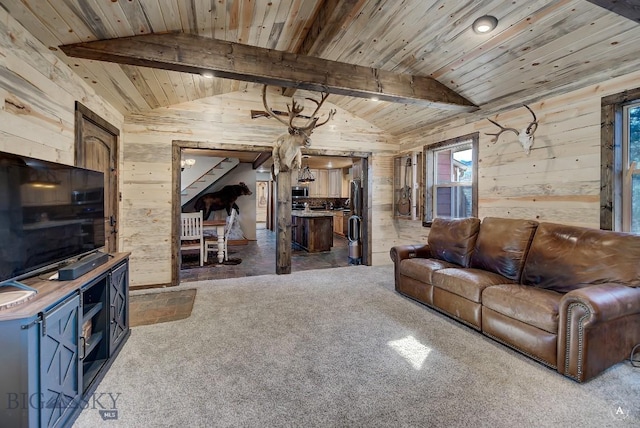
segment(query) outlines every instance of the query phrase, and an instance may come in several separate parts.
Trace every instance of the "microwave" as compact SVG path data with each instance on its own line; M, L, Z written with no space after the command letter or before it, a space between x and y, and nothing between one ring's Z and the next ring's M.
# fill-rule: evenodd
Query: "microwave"
M308 187L304 186L292 186L292 199L294 199L307 198L309 194L309 190Z

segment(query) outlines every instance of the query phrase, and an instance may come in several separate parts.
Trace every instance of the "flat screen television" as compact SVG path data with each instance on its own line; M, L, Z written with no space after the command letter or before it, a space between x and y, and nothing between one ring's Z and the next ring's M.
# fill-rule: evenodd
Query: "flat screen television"
M104 173L96 171L0 152L0 282L22 279L58 267L66 262L92 252L105 245L104 184Z

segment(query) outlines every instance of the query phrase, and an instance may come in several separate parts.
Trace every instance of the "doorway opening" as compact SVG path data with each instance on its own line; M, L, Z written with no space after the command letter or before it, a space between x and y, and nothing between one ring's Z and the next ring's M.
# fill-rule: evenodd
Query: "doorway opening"
M217 263L216 245L209 246L208 263L201 267L196 263L184 261L179 249L179 230L175 227L176 245L173 270L174 278L173 284L188 281L249 276L275 273L276 206L275 183L271 176L271 146L244 146L239 150L237 145L174 141L173 171L174 181L174 223L179 223L181 212L194 211L194 201L197 195L190 195L191 200L185 201L182 176L184 172L180 163L186 156L195 159L195 166L203 158L232 158L238 161L217 183L213 183L204 192L214 191L230 183L235 183L242 179L250 190L252 195L240 196L236 202L241 211L237 217L246 242L240 243L229 240L226 255L238 263ZM344 226L349 217L348 204L349 174L357 173L364 183L363 194L368 195L369 184L367 174L369 153L361 153L315 150L310 152L304 163L311 171L319 176L316 182L300 183L312 188L306 202L310 210L325 209L334 222L333 244L330 251L311 252L292 242L292 271L327 268L349 265L348 250L349 244ZM370 221L367 214L362 221L362 234L363 264L370 264L370 251L368 225ZM215 213L217 219L228 217L224 209ZM369 201L366 196L362 204L368 207ZM199 174L206 168L202 161ZM367 208L362 213L369 213ZM336 219L341 215L340 222Z

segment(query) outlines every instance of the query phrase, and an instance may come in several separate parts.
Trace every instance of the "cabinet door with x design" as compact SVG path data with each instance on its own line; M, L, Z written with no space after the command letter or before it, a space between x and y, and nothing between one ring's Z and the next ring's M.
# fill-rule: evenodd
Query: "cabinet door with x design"
M114 269L110 274L109 280L110 294L110 301L110 356L115 352L119 344L124 338L129 330L128 291L128 265L124 263Z

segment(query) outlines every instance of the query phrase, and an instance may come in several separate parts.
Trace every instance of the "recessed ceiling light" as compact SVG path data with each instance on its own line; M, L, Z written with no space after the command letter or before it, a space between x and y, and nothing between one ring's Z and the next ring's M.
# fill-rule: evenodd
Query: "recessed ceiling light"
M370 98L372 101L379 101L379 98L376 96L374 96Z
M209 72L204 72L203 71L202 76L206 78L211 79L214 77L213 73Z
M472 25L474 32L481 34L485 34L495 29L498 23L498 20L495 16L485 15L477 19L476 19Z

